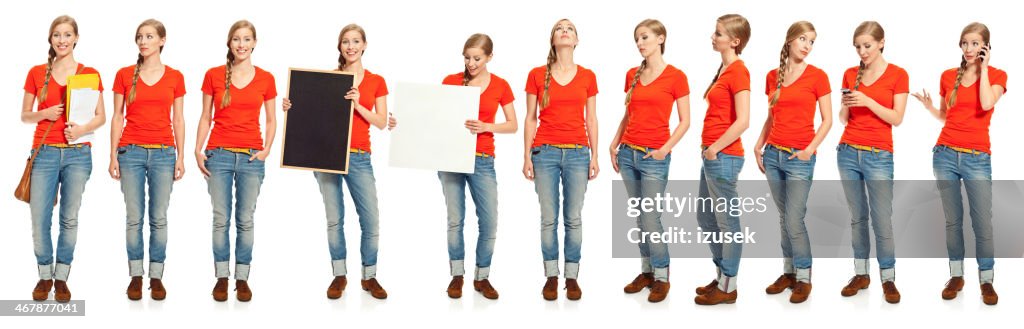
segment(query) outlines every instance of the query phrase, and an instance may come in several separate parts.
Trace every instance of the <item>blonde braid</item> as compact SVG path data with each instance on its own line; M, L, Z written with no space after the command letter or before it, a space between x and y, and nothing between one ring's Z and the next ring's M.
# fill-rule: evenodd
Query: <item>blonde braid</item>
M776 89L772 96L770 100L770 107L774 107L777 103L781 95L781 91L782 85L785 79L785 73L788 69L789 48L787 43L782 49L780 53L780 63L777 74Z
M56 53L51 47L49 51L48 59L47 61L44 82L39 98L39 103L45 102L48 96L48 85L51 79L52 69L54 61L55 61Z
M223 97L222 96L221 107L222 109L228 106L231 100L230 92L232 71L234 56L229 49L227 60L225 72L225 89Z
M541 107L544 108L548 106L550 100L549 91L549 87L550 85L552 64L556 63L557 57L554 46L553 45L550 49L547 59L546 68L546 72L544 82L544 87L542 95Z
M129 93L128 98L128 104L133 103L136 97L136 93L137 81L139 77L140 73L140 68L144 60L144 58L140 53L137 60L137 64L134 70L132 82L132 86Z
M710 91L720 77L721 72L722 74L722 70L724 67L724 61L720 66L718 70L711 83L710 83L703 96L706 99Z
M632 95L635 88L640 78L642 71L646 68L647 64L646 58L642 62L635 74L632 82L626 96L625 103L627 106L630 104Z
M464 71L463 82L462 86L468 86L468 82L470 81L470 73L468 68L467 67Z
M958 69L956 78L952 93L950 95L949 99L947 103L947 109L952 107L956 104L958 90L960 86L964 72L966 71L967 63L965 59L962 59L961 65Z

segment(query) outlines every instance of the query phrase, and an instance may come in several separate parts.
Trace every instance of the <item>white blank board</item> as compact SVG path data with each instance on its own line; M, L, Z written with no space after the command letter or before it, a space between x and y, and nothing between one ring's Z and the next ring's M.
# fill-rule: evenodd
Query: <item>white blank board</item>
M478 118L480 88L476 87L409 83L399 82L392 91L393 114L398 124L391 133L390 144L389 165L395 167L464 173L474 173L476 136L465 127L465 121Z

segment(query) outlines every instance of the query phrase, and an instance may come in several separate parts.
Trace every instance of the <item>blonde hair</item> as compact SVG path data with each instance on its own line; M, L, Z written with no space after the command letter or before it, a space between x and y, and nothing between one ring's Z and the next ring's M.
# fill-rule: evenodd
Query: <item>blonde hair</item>
M990 41L990 32L986 25L978 22L972 22L965 27L961 32L960 39L962 40L964 36L970 33L977 33L981 35L983 40L987 45ZM966 59L962 57L961 65L958 69L953 89L947 102L947 107L951 107L955 105L959 88L962 80L963 75L967 67L967 63Z
M775 91L770 99L769 107L774 107L777 103L781 95L781 89L783 82L785 79L785 73L788 68L788 61L790 54L789 43L796 39L801 35L808 32L816 32L815 28L810 22L804 21L799 21L792 24L788 30L786 40L780 52L780 64L777 72L776 87Z
M256 30L253 24L246 20L241 20L234 23L229 30L226 44L229 49L226 56L227 60L225 74L225 89L221 104L221 108L227 107L231 100L230 92L231 82L231 73L235 57L231 50L231 40L235 32L240 29L247 28L253 33L253 39L256 40Z
M550 49L547 57L546 70L544 81L544 86L541 99L541 107L547 107L550 99L549 94L549 89L551 77L551 70L552 66L557 60L557 53L554 45L555 37L555 33L560 23L567 22L572 26L572 22L567 18L563 18L556 22L556 24L552 27L550 35ZM573 25L574 33L578 33Z
M136 97L136 88L141 66L143 64L144 58L141 53L138 56L132 79L132 85L128 97L128 103L133 103ZM155 19L147 19L138 26L136 31L137 37L139 32L144 26L148 26L152 27L156 30L158 35L162 38L166 38L166 30L164 25L159 21ZM164 46L160 46L159 51L162 53Z
M471 48L479 48L483 51L485 55L490 56L492 55L493 47L492 39L486 34L477 33L470 36L464 44L463 53L464 53ZM463 86L468 85L470 78L469 69L465 67L463 79Z
M874 21L864 21L855 30L853 37L855 39L859 36L866 35L870 36L877 42L884 40L884 30L878 22ZM863 72L867 65L861 60L859 64L854 87L853 90L858 90L862 82ZM884 47L880 48L880 52L884 52Z
M636 31L641 27L646 27L652 30L653 33L658 36L667 36L667 29L661 22L655 19L645 19L638 24L634 29L634 35L635 41L637 40L636 35ZM629 89L626 96L625 103L628 107L630 103L633 91L639 80L642 72L647 66L647 62L645 58L635 73ZM660 44L660 51L663 55L667 41Z
M742 16L737 14L727 14L717 18L717 23L722 24L727 34L732 38L739 40L739 45L736 46L735 50L737 55L741 54L743 50L749 41L751 33L751 29L748 20ZM719 78L719 74L724 67L724 63L722 63L716 73L713 79L705 92L703 97L706 98L711 89Z
M73 32L77 36L79 33L78 25L74 18L67 15L62 15L53 20L50 26L47 39L50 46L48 52L48 59L46 65L45 77L42 89L39 96L39 102L42 103L48 98L48 85L51 79L52 69L57 54L55 50L53 49L52 36L57 27L62 24L69 24L72 28ZM73 48L77 46L77 43L71 46Z
M354 31L358 32L364 43L366 42L366 34L364 29L360 26L356 24L349 24L344 26L339 34L337 48L339 52L338 64L338 70L344 70L345 66L349 65L344 57L344 53L342 50L342 41L343 37L347 32ZM359 54L365 53L365 49Z

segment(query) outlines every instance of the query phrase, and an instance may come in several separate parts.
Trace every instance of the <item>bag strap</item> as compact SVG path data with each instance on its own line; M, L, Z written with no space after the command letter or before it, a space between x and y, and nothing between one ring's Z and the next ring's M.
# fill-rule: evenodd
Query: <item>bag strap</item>
M56 121L51 121L43 135L39 146L35 150L29 161L30 163L34 163L34 161L38 154L43 144L47 137L49 132ZM84 65L79 64L78 70L76 71L76 75L81 73L84 69Z

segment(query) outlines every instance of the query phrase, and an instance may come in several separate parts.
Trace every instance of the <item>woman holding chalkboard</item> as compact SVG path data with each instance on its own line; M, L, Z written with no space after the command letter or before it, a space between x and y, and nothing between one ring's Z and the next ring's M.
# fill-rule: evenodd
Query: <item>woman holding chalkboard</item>
M558 293L559 257L557 227L560 205L564 210L565 287L568 300L579 300L582 293L577 281L581 255L582 233L581 213L588 181L596 178L599 171L596 149L590 147L598 143L598 126L596 114L596 95L598 91L595 73L573 62L573 52L579 41L575 25L567 19L561 19L551 30L549 51L546 65L532 69L526 81L527 112L524 124L524 162L523 173L526 179L534 181L541 208L541 249L547 281L542 290L542 296L547 300L556 300ZM559 180L564 192L564 202L559 202Z
M78 138L102 126L105 120L102 87L96 70L76 62L73 51L79 40L77 21L68 16L60 16L51 22L48 35L49 55L46 63L31 68L25 81L21 121L36 125L32 145L35 158L31 171L30 202L34 248L38 268L39 280L33 291L33 300L40 301L48 299L52 287L54 292L54 299L60 302L68 302L72 298L67 283L77 238L78 214L85 186L92 169L91 144L87 142L73 143ZM68 78L77 74L96 74L100 96L93 119L89 122L75 123L66 121L65 107ZM51 238L52 216L58 193L60 222L56 253ZM33 111L32 104L37 103L37 109Z
M441 83L448 85L474 86L480 88L479 118L465 120L465 127L477 136L474 172L470 174L449 172L438 172L446 202L448 217L448 231L447 235L451 280L446 292L450 298L458 298L462 296L465 250L463 235L465 212L465 190L468 185L477 210L479 232L476 247L476 266L473 284L474 289L489 299L497 299L499 294L489 281L489 273L496 235L497 221L497 185L494 164L495 151L494 133L515 133L518 127L513 104L514 97L509 84L503 79L489 72L486 65L492 59L493 43L489 36L480 33L471 35L464 45L463 52L465 66L463 72L449 75ZM504 123L494 123L499 106L505 118ZM389 127L393 128L398 124L394 118L390 118Z
M126 206L126 243L131 280L126 292L130 300L142 299L144 248L142 222L146 208L146 192L149 192L150 261L149 270L151 297L156 300L165 299L166 291L162 283L167 237L167 212L173 182L179 180L184 173L184 153L175 150L184 143L183 97L185 93L184 79L179 71L162 64L160 55L166 41L166 28L160 21L149 19L138 25L135 38L139 51L137 64L119 69L112 88L114 92L114 107L111 125L111 158L108 171L113 179L120 180Z
M252 255L254 235L254 214L257 200L264 177L265 160L273 143L276 131L275 99L277 94L274 76L251 63L251 55L257 43L255 27L249 22L243 19L231 25L227 40L227 64L207 70L202 87L203 95L203 109L198 127L195 154L199 169L206 179L213 206L213 250L217 282L211 294L216 301L226 301L228 294L230 247L228 227L232 211L235 210L236 241L235 260L236 297L240 301L249 301L253 295L247 283ZM265 109L265 138L261 138L259 125L260 107ZM236 196L232 199L233 188Z
M387 122L387 110L386 97L388 91L384 78L365 69L362 65L361 58L367 46L366 35L363 28L355 24L349 24L340 31L337 48L340 53L338 70L354 74L354 86L344 97L353 101L355 114L352 123L351 143L348 174L338 174L319 172L314 173L323 198L327 220L328 240L334 277L327 290L327 298L332 299L340 298L347 284L346 249L343 227L344 219L344 208L342 184L346 182L356 208L362 233L360 247L362 265L361 288L377 299L387 299L387 293L376 279L376 271L378 244L379 219L377 193L371 158L371 147L369 135L370 125L382 130ZM289 99L283 99L283 108L286 112L292 107Z

